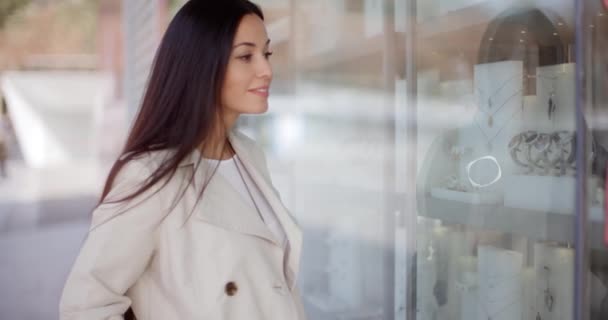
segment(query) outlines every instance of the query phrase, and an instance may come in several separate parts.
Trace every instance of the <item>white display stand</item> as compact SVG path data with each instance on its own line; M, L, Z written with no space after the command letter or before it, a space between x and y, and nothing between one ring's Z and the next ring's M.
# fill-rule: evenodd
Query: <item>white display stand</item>
M505 184L504 205L508 207L538 211L543 212L565 214L573 215L575 211L575 203L576 181L575 177L571 176L537 176L513 175L505 178ZM602 208L591 206L589 213L590 219L594 221L603 221ZM589 184L595 186L597 183L597 177L589 177ZM590 197L595 196L591 192Z
M536 276L536 293L535 302L537 310L543 320L568 320L572 319L573 312L574 272L574 250L570 248L566 248L543 243L537 243L534 247L534 253ZM552 301L550 302L546 300L547 294L547 289Z
M536 269L532 267L527 267L522 272L522 305L523 315L522 319L536 319L537 309L535 300L537 291L536 282Z
M555 177L557 176L538 176L514 175L506 177L505 198L505 206L516 208L533 210L545 212L553 212L565 214L572 214L574 211L574 204L576 185L575 177L569 176ZM542 189L544 192L537 192Z
M434 184L427 187L427 191L435 198L478 204L503 204L503 182L500 176L514 171L514 164L505 160L510 158L506 146L513 135L521 131L522 127L520 116L523 104L522 92L523 66L521 61L504 61L475 66L473 88L474 101L477 107L477 111L469 125L454 131L455 137L450 137L453 143L451 147L469 150L457 159L451 159L447 153L438 161L434 162L435 168L429 170L437 170L431 175L436 175L436 172L445 172L447 168L452 167L456 169L454 173L463 184L471 186L471 190L463 191L451 190L437 183L440 178L434 177ZM491 157L497 161L493 163L486 163L478 160L483 157ZM473 189L471 180L485 185L481 188ZM435 147L445 149L448 140L441 139L440 145ZM495 183L485 186L488 182L498 179Z
M503 199L502 195L497 193L489 193L467 192L457 191L451 190L444 188L431 188L431 195L435 198L448 200L474 204L497 204L502 203Z
M447 298L446 305L443 307L445 316L444 319L458 319L461 313L461 294L460 285L463 280L463 274L466 272L473 272L477 270L477 259L471 255L474 251L475 245L475 235L470 231L460 231L450 230L448 233L447 271L446 275L447 291Z
M416 292L417 310L416 319L425 320L435 320L438 309L438 305L433 291L437 280L437 264L435 255L429 256L422 256L417 259L417 283Z
M521 319L523 310L522 305L522 290L521 283L523 259L522 254L516 251L506 250L490 246L478 246L478 271L479 303L480 305L477 318L480 320L504 320Z
M479 294L478 287L477 278L477 273L469 271L463 273L463 277L462 282L459 288L461 295L461 306L460 319L477 319L478 317L480 305L479 306L478 299Z

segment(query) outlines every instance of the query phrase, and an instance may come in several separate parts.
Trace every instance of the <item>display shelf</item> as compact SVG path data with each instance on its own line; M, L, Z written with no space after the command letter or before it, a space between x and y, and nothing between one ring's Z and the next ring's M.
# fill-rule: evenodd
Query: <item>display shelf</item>
M507 207L500 205L470 204L457 201L434 198L428 194L424 196L425 208L421 215L427 217L438 219L445 225L464 225L479 230L493 230L525 236L538 241L555 241L574 244L574 215L538 211ZM603 242L603 222L598 219L597 208L590 208L590 218L588 239L591 248L600 249L605 249Z

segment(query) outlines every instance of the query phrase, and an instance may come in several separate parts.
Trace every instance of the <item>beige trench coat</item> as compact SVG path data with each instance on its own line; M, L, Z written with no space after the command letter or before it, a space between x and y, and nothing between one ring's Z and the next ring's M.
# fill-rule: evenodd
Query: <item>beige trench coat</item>
M285 230L290 248L285 252L257 214L221 176L216 174L210 181L202 199L193 212L193 205L207 174L203 161L196 171L193 184L186 185L200 153L195 152L184 161L165 187L154 194L158 187L125 204L105 204L94 210L90 231L65 285L60 305L60 320L82 320L121 319L124 312L131 306L139 320L176 320L199 319L270 320L305 319L300 296L296 285L302 240L301 230L284 206L272 185L263 153L250 138L233 131L229 137L235 151L277 215ZM162 157L167 155L167 151L151 153L132 161L120 171L108 199L122 197L144 180ZM175 195L185 188L186 192L173 211L167 214Z

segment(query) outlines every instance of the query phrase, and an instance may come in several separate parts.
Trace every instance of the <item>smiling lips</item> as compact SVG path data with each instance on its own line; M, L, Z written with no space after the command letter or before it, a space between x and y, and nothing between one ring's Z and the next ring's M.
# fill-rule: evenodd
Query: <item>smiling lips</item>
M248 90L248 92L264 97L268 97L269 94L268 89L269 87L267 86L263 86L265 87L261 87Z

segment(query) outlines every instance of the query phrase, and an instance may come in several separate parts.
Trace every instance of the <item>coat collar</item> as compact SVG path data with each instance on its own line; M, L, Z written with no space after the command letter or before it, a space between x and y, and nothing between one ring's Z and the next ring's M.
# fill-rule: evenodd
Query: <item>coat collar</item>
M278 241L259 217L257 212L245 203L240 196L221 175L216 174L210 179L197 209L196 216L202 220L222 228L261 238L278 245ZM253 141L239 133L230 131L228 138L241 162L274 211L286 234L289 244L287 263L288 269L286 275L289 286L293 289L299 269L299 259L301 255L302 241L302 231L283 204L272 185L262 151L257 151ZM207 181L206 177L210 176L212 169L206 162L202 161L200 152L196 150L184 160L180 166L190 165L194 168L198 167L194 174L194 183L196 192L200 192L200 187Z

